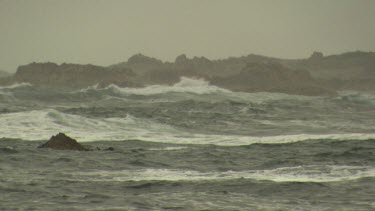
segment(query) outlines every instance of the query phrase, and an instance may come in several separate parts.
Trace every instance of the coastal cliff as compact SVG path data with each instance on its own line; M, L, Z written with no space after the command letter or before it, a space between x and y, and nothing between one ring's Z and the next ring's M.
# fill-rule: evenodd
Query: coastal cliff
M219 86L224 87L233 91L252 92L277 92L302 95L334 95L336 92L319 84L313 79L308 71L302 70L292 70L275 62L260 62L254 63L249 63L242 69L240 73L225 77L214 77L212 80L212 84Z
M251 54L246 56L238 57L231 57L219 60L210 60L204 57L197 57L189 58L184 54L177 56L174 62L166 62L140 54L136 54L124 62L105 67L88 64L86 65L74 64L36 63L20 66L14 76L0 81L3 84L7 82L20 83L25 82L37 85L80 88L97 84L101 87L113 84L123 87L141 87L158 84L169 85L177 83L181 77L203 78L213 84L233 91L252 92L276 92L305 95L332 95L341 90L375 91L375 53L369 52L353 52L337 55L325 56L319 52L314 52L308 59L281 59Z
M131 78L135 75L132 70L125 68L109 68L87 64L89 65L69 64L64 63L60 65L49 62L47 63L33 63L19 67L14 76L13 80L18 83L25 82L37 85L59 86L80 87L86 87L92 85L98 84L102 86L113 84L121 86L134 86L134 83L131 82Z

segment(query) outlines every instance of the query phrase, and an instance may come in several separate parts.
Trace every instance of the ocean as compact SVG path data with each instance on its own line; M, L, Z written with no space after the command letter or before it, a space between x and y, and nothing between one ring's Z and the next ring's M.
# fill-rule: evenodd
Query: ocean
M104 88L93 86L83 89L42 87L24 83L0 88L0 210L357 210L375 210L375 94L347 91L339 92L337 96L304 96L275 93L252 93L234 92L214 86L203 80L182 77L181 81L171 86L155 85L142 88L123 88L113 85ZM81 143L96 148L114 147L114 151L97 150L91 151L68 151L37 148L60 131Z

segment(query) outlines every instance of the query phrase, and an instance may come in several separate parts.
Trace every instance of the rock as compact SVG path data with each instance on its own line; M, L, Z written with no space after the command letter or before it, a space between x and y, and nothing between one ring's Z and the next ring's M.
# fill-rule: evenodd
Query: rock
M249 92L274 92L292 94L313 96L322 95L335 95L335 92L319 86L313 79L308 71L302 70L295 70L288 68L277 62L249 62L242 70L240 73L225 77L218 77L211 79L211 84L234 91Z
M137 54L132 56L128 59L127 63L131 65L132 64L148 64L157 65L161 65L164 63L161 60L146 56L142 54Z
M134 55L126 61L106 67L93 65L65 64L59 65L51 62L43 63L33 63L19 67L14 75L3 78L0 77L0 87L23 82L38 85L56 87L81 88L96 85L100 88L113 84L122 87L143 87L153 85L172 85L180 81L180 77L203 78L213 84L233 91L250 92L279 92L291 94L310 95L337 95L336 91L344 90L375 91L375 52L350 52L338 55L326 56L316 50L308 59L281 59L252 54L245 56L214 60L210 60L204 57L194 57L190 59L184 54L177 57L174 62L164 62L158 59L139 54Z
M56 135L51 137L50 140L38 147L41 148L48 148L60 150L74 150L85 151L89 149L87 149L76 141L76 140L71 138L67 136L63 133L60 133Z
M109 147L103 150L107 151L114 151L114 148L113 147Z
M83 88L97 84L104 85L115 84L119 86L133 86L132 78L136 75L130 68L120 68L104 67L87 64L88 65L70 64L64 63L60 65L49 62L47 63L32 63L27 65L19 66L15 74L13 79L15 83L20 83L24 82L33 84L34 85L38 85L60 87Z
M182 55L177 56L175 60L175 63L178 64L184 64L188 62L188 59L186 55L184 54L180 54Z
M314 53L313 51L313 53L310 57L309 59L311 60L318 61L323 59L324 57L323 53L315 51Z

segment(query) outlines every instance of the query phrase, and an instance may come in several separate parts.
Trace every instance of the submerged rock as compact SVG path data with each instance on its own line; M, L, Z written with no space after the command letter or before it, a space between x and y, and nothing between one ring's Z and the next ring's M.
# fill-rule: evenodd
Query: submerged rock
M62 150L75 150L84 151L88 150L83 145L79 144L76 140L69 137L63 133L60 133L56 135L51 137L50 140L38 147L41 148L48 148Z

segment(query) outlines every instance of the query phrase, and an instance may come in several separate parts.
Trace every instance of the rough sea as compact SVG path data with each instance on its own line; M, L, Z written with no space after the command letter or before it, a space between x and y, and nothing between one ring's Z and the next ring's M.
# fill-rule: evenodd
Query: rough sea
M375 210L375 95L344 90L336 96L323 96L315 97L270 93L248 93L234 92L213 86L202 80L182 78L180 82L172 86L155 85L143 88L121 88L113 85L103 88L94 86L79 90L40 87L29 84L17 84L0 88L0 210L216 210ZM73 151L42 149L37 147L60 131L84 144L97 148L113 147L115 151Z

